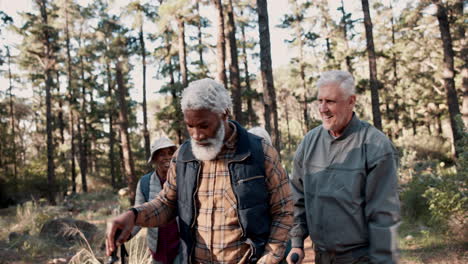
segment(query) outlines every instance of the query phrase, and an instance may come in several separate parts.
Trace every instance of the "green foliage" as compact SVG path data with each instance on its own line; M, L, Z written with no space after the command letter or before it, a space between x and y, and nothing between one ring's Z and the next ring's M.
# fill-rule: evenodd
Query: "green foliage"
M461 165L465 162L462 158L456 166L449 166L443 161L432 158L433 153L426 150L431 146L422 147L421 145L419 152L406 150L402 162L402 171L406 168L411 169L410 181L403 185L404 190L401 195L403 216L426 225L436 226L441 229L445 230L456 224L458 228L465 225L468 209L468 181L466 165ZM425 154L426 160L422 160ZM464 148L466 152L466 146Z
M458 173L444 175L434 180L434 184L426 189L423 195L428 201L429 208L432 217L431 220L435 222L446 222L450 219L454 220L462 224L467 216L468 208L468 192L466 191L468 186L466 178L460 178Z
M404 187L404 191L401 193L402 209L401 207L403 217L409 219L412 221L419 221L425 223L429 222L430 216L429 206L427 198L423 197L423 195L427 189L428 185L427 178L421 177L416 177Z
M455 221L455 224L462 226L466 224L468 217L468 160L468 134L463 129L463 123L459 118L458 122L458 126L462 133L462 138L456 147L459 153L459 159L455 168L443 169L439 177L434 177L433 184L424 192L423 196L428 200L429 208L433 220L437 222L448 221Z

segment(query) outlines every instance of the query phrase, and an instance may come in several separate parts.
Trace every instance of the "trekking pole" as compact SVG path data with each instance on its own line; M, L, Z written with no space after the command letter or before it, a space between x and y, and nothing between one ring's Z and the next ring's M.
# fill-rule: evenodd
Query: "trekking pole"
M123 244L120 246L121 264L125 264L126 262L125 257L128 256L128 253L126 249L124 244ZM116 248L112 253L107 262L107 264L113 264L119 260L119 259L117 256L117 246ZM122 230L121 229L117 229L115 233L114 240L114 244L122 232Z
M291 256L291 260L293 263L297 263L299 259L299 255L297 253L293 253Z

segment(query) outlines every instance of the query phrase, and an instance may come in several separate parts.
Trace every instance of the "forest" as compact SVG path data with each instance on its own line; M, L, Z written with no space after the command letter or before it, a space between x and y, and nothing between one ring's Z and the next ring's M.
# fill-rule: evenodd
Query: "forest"
M334 69L346 70L354 75L358 97L355 111L359 118L372 124L389 136L399 153L399 188L403 219L399 232L402 263L467 263L468 258L468 53L466 37L467 3L463 0L360 0L236 0L16 0L0 1L0 227L0 263L101 263L105 257L102 248L106 220L128 208L133 202L138 179L153 169L146 163L153 139L166 135L179 145L188 139L180 104L181 91L192 81L208 77L220 81L230 91L233 101L232 118L247 128L262 126L269 132L286 170L290 174L295 150L306 133L321 123L318 107L316 82L321 72ZM52 241L44 235L48 222L65 217L94 226L67 233L67 243ZM129 263L146 263L143 256Z

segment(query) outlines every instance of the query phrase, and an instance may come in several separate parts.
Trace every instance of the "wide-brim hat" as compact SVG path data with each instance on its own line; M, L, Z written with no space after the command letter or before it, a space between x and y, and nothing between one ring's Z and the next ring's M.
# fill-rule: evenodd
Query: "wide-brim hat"
M148 164L151 163L154 153L156 153L158 150L171 147L176 147L176 146L169 138L165 137L163 137L156 139L152 144L150 150L151 148L151 153L148 159Z

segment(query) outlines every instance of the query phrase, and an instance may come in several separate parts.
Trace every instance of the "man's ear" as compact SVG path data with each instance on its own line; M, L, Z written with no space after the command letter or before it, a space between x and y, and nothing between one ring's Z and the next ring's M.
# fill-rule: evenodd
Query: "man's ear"
M227 108L225 112L222 116L222 118L225 122L226 121L229 119L230 119L231 113L230 115L230 110L228 109Z
M355 96L354 94L350 96L350 101L349 102L352 108L353 106L354 108L356 101L356 94Z

